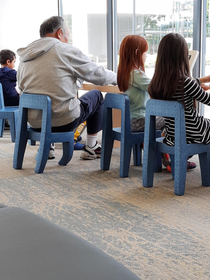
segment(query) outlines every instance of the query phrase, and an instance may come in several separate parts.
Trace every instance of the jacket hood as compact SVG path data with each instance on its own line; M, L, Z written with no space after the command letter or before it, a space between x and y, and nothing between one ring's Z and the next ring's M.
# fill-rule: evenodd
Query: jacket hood
M60 43L60 42L58 39L50 37L46 37L35 41L30 44L25 48L21 48L17 50L17 52L20 58L20 61L25 62L32 60L48 52L55 44Z
M7 67L3 67L1 68L0 69L0 77L3 76L4 76L4 74L11 70L11 69Z

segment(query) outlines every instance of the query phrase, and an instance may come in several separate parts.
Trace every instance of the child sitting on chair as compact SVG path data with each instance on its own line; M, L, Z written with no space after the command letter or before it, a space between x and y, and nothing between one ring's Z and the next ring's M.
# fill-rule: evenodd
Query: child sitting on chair
M180 102L184 105L185 113L186 139L187 143L199 143L210 144L210 120L200 116L198 111L194 106L194 99L206 105L210 105L210 94L203 90L199 84L191 77L189 65L188 52L188 47L184 37L176 33L169 33L163 37L159 45L154 75L149 86L149 93L151 98L165 100L176 100ZM166 144L171 146L174 145L174 136L175 134L174 119L170 118L165 118L166 131L165 140Z
M15 69L12 69L15 67L16 57L15 53L13 51L6 49L0 51L0 62L1 66L0 71L0 84L1 82L3 88L4 102L5 106L18 106L19 104L19 94L16 89L16 80L17 82L16 75L17 73Z
M127 35L123 40L120 46L119 55L119 64L117 74L117 80L119 89L129 96L130 104L131 131L144 131L145 121L146 102L149 98L148 87L150 83L150 79L146 76L145 69L144 65L146 60L147 55L148 45L147 41L142 37L138 35ZM165 125L163 117L158 117L156 120L156 128L162 130L163 130Z
M138 35L127 35L123 40L120 46L119 55L119 63L117 75L117 80L119 89L127 94L129 98L130 102L130 107L131 129L134 132L140 131L144 131L145 121L146 103L149 99L148 88L150 84L151 80L146 76L145 69L145 64L147 53L148 48L148 44L146 40L142 37ZM164 117L156 117L156 129L163 131L165 127ZM171 172L169 157L167 154L163 154L163 165ZM188 170L197 166L193 163L188 162Z

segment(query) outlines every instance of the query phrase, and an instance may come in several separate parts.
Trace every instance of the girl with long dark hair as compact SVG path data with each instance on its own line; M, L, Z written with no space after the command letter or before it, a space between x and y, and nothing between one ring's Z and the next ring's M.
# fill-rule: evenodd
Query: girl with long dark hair
M188 47L186 41L180 34L170 33L163 37L159 45L154 75L149 86L149 93L152 99L175 100L182 102L184 106L185 113L186 139L187 143L199 143L210 144L210 120L207 119L200 115L194 105L194 99L206 105L210 105L210 94L203 90L197 81L192 78L190 74L188 54ZM165 118L165 127L166 131L165 138L165 143L171 146L174 145L174 119L170 118Z

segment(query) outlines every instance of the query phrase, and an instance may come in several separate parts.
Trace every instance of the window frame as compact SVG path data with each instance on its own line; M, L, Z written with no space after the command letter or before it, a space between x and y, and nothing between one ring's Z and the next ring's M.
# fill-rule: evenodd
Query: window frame
M194 9L193 16L193 49L198 51L199 55L196 63L193 70L192 75L194 77L200 77L205 75L205 64L206 44L205 40L206 34L206 23L205 21L207 13L207 0L194 0L193 5L193 11ZM117 70L117 10L117 0L107 0L107 60L107 68L116 72ZM135 0L133 0L132 2L133 8L132 27L133 35L135 32ZM63 16L63 11L62 0L58 0L58 15ZM204 114L204 105L199 103L199 110L202 115Z

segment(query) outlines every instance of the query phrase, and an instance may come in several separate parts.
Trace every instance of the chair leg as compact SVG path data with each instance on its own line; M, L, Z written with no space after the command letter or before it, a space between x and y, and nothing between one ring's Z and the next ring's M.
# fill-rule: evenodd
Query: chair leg
M4 130L5 124L5 119L0 119L0 137L3 137Z
M34 140L29 139L28 141L29 145L34 146L36 145L36 141Z
M36 141L31 139L28 139L28 144L32 146L35 146L36 145ZM30 128L30 126L27 127Z
M129 169L130 165L130 161L131 155L132 145L128 144L127 145L123 142L125 141L121 141L120 154L120 177L125 178L123 177L128 177Z
M153 187L153 183L155 167L155 163L153 159L155 158L156 154L156 153L155 149L148 148L148 144L144 144L144 148L143 163L142 178L143 176L143 186L146 187Z
M143 181L143 186L146 187L153 187L154 172L155 168L156 148L156 140L157 134L155 120L155 116L152 116L146 115L145 124L144 143L143 167L142 173Z
M177 154L175 150L174 162L174 166L172 166L174 170L174 194L179 196L184 195L185 191L186 176L187 168L187 156L181 156L178 152ZM173 156L172 159L173 161Z
M17 130L17 132L15 144L14 154L13 159L13 168L16 169L22 169L23 160L27 143L27 131L26 127L25 130L22 125L21 128L18 132Z
M133 147L133 155L134 165L137 166L141 166L142 162L142 149L141 144L143 143L137 143L139 144L134 144Z
M102 142L101 159L101 170L109 170L110 166L111 157L112 153L114 140L110 138L106 138L106 140L105 137L104 137L102 138Z
M199 154L199 158L201 173L202 186L206 186L206 187L210 186L210 153L201 153L203 154Z
M171 164L171 169L172 177L174 180L174 170L175 166L174 161L174 155L172 154L168 155L170 156Z
M15 116L14 114L9 118L10 130L11 134L11 138L12 142L15 142L16 134L16 125Z
M69 142L65 142L61 143L63 144L63 153L62 157L58 163L60 165L67 165L72 158L74 149L74 136L72 133L72 138L71 140L73 141Z
M156 152L155 159L155 163L154 172L162 172L162 153L158 152Z
M162 153L158 152L156 152L155 161L155 167L154 172L162 172ZM161 132L162 131L158 130L156 132L156 138L162 137L161 136Z
M37 162L35 169L35 173L43 173L44 169L46 165L50 149L51 141L47 141L43 140L45 141L40 141L40 144L37 156L36 158Z

